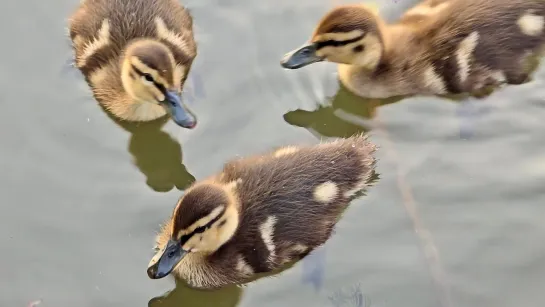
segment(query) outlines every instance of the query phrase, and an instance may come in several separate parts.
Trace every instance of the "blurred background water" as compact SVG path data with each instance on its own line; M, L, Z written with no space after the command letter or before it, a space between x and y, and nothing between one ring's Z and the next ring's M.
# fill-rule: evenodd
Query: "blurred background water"
M72 55L66 36L66 18L77 7L78 0L38 1L4 2L0 6L0 23L3 34L1 67L0 158L0 244L3 252L0 267L0 306L24 306L41 298L40 306L151 306L155 307L240 306L396 306L413 307L460 306L539 306L545 302L545 224L541 221L545 215L545 134L544 68L539 69L532 83L500 89L485 100L471 100L461 103L430 96L384 101L358 99L338 86L334 64L321 63L296 71L284 71L278 63L283 54L307 41L316 22L333 3L325 0L277 1L189 0L185 3L194 14L199 51L186 91L190 106L199 117L199 126L190 132L164 120L139 125L119 124L98 106L78 73L64 67ZM291 143L318 143L320 138L345 136L365 130L379 147L378 183L348 209L332 238L323 248L277 277L261 279L243 288L231 287L216 291L194 291L167 279L151 281L145 272L159 224L168 217L182 190L194 181L218 171L226 160ZM377 3L384 18L392 21L416 1L394 0Z

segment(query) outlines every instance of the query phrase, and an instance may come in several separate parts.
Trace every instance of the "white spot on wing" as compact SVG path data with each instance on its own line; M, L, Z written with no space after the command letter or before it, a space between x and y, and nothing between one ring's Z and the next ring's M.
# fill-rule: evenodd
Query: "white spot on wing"
M470 65L471 56L477 44L479 37L478 32L474 31L465 38L460 42L458 50L456 52L456 57L458 65L458 73L460 80L462 83L466 81L469 75Z
M274 153L274 157L279 157L295 153L296 152L299 150L297 147L293 146L288 146L279 149Z
M301 253L300 254L305 252L309 249L308 248L306 245L300 244L296 244L291 247L291 250L297 253Z
M327 181L317 186L314 191L313 195L315 200L319 202L326 203L328 203L332 201L336 197L338 192L338 188L336 184L335 183L331 181Z
M430 65L424 72L424 82L425 86L435 94L445 94L446 92L445 85L441 77L434 71L434 67Z
M91 56L98 50L103 47L109 44L110 30L109 19L104 19L96 37L91 41L86 44L81 55L77 59L76 63L79 68L85 66L87 60Z
M247 263L242 255L238 255L237 260L236 269L241 273L246 276L252 275L254 272L254 271L251 266Z
M518 19L517 23L523 33L529 36L537 36L542 34L544 26L544 17L528 13Z
M491 73L491 77L495 80L501 83L507 82L506 81L506 77L504 73L500 70L496 70Z
M277 221L276 217L274 216L269 216L265 222L260 226L260 231L262 239L267 248L269 252L269 261L273 261L276 256L275 245L273 239L275 225Z

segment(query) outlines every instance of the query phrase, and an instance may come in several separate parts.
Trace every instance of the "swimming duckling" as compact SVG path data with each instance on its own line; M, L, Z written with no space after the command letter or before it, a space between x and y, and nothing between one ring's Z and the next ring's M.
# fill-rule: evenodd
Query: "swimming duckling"
M197 120L183 104L180 97L183 86L197 52L193 34L193 21L188 11L175 0L83 0L78 8L70 18L69 27L70 36L75 54L75 65L85 77L97 101L116 116L124 120L135 121L150 121L164 116L168 113L178 125L187 128L194 128Z
M328 240L339 216L352 200L371 183L374 173L375 157L375 147L363 134L313 146L289 146L261 155L226 162L222 172L192 185L179 200L170 219L165 223L156 239L158 252L149 263L147 273L151 279L163 278L171 273L187 282L190 286L198 288L217 288L232 284L242 284L257 274L274 271L289 263L300 259Z
M541 54L545 41L544 21L545 11L545 1L539 0L426 0L409 10L395 24L388 24L373 10L363 5L347 5L336 7L322 18L311 37L310 43L285 55L280 64L285 68L297 69L316 62L327 61L338 63L339 78L344 85L359 96L370 98L384 98L395 96L420 94L437 95L468 93L478 96L489 90L504 84L521 84L529 79L531 61Z

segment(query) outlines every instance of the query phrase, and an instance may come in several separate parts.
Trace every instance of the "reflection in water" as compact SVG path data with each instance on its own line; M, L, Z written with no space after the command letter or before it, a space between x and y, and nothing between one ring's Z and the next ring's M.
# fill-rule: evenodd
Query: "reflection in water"
M251 283L260 279L278 275L285 271L290 269L301 260L294 260L287 263L282 267L271 272L257 274L245 281L244 285L232 285L220 288L210 290L191 287L184 281L178 278L174 278L176 285L174 289L160 296L152 298L148 303L148 307L207 307L211 306L216 307L236 307L241 300L244 287Z
M378 107L398 102L407 97L403 96L394 97L383 99L375 99L363 98L352 93L339 82L339 89L333 98L327 96L328 103L324 105L318 104L318 108L313 111L308 111L300 109L293 111L287 112L284 116L285 121L292 125L304 128L319 138L320 136L331 137L348 137L356 133L366 132L372 129L372 125L369 120L374 118ZM460 124L460 137L464 139L472 138L475 123L479 117L490 111L490 107L482 103L480 98L471 97L465 94L459 94L457 95L437 95L437 97L444 98L444 101L458 103L457 113Z
M327 245L323 245L312 252L303 260L302 273L302 284L308 284L313 287L316 292L320 291L323 285L323 281L325 277L326 259ZM379 174L375 169L369 181L368 185L371 186L376 184L380 178ZM356 193L354 200L363 197L367 194L367 188ZM348 207L338 216L337 221L340 220L348 208ZM335 233L335 227L333 230L332 237Z
M148 304L148 307L231 307L236 307L239 303L242 297L243 290L241 287L234 285L215 290L199 290L190 288L183 283L176 280L176 287L172 290L160 296L151 299Z
M490 111L490 106L483 104L475 99L469 99L459 104L461 105L458 108L456 113L459 118L460 134L460 138L465 139L471 138L474 134L475 126L478 119L482 116Z
M355 283L352 287L338 290L329 296L329 300L332 306L337 307L370 307L371 305L370 299L363 293L360 285Z
M284 116L285 121L292 125L305 128L315 135L319 135L329 137L348 137L357 133L366 132L372 129L368 120L374 118L377 108L384 105L395 103L404 98L402 97L395 97L384 99L368 99L360 97L352 93L348 90L339 82L339 89L333 98L328 97L329 103L327 106L319 105L317 109L313 111L308 111L300 109L286 113Z
M153 121L139 123L124 121L113 116L113 114L102 108L109 117L120 126L127 131L131 133L128 149L134 158L133 162L147 178L146 184L154 190L160 192L167 192L171 190L175 187L179 190L183 190L196 180L194 176L189 173L182 161L182 152L181 145L173 137L160 129L171 119L167 116Z
M326 249L322 246L311 253L303 260L302 269L302 284L308 284L313 287L316 292L317 292L322 288L325 275L326 255Z
M257 274L246 281L245 285L231 285L226 287L210 290L194 288L189 286L182 280L175 278L176 285L174 289L161 296L150 299L148 306L152 307L206 307L212 306L217 307L234 307L238 305L242 297L244 286L259 279L273 276L291 268L297 262L296 260L286 264L284 267L272 272Z

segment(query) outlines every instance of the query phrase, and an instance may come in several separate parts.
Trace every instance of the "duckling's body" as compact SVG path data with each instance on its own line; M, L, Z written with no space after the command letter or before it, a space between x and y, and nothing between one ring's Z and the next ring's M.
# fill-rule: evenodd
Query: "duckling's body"
M234 283L243 283L257 274L275 271L291 261L300 259L325 242L330 236L339 216L357 194L368 186L372 177L375 160L373 156L376 147L367 141L365 136L360 135L314 146L295 146L285 147L264 155L244 158L226 163L222 172L190 187L178 203L171 218L163 227L157 238L157 246L161 251L152 259L148 273L151 278L163 278L175 267L172 274L185 280L194 287L212 288ZM180 247L187 252L178 264L175 260L170 261L168 255Z
M70 19L69 30L75 54L75 65L83 73L97 100L117 117L131 121L150 121L166 115L169 111L175 122L187 128L194 126L194 118L175 96L179 96L196 54L196 45L193 34L192 18L187 10L175 0L84 0Z
M467 93L478 95L486 89L504 84L521 84L528 80L530 71L529 62L533 56L540 55L545 43L545 1L539 0L427 0L408 10L397 23L388 24L371 10L361 5L349 5L337 7L322 18L313 35L305 54L301 55L302 48L287 55L282 62L283 67L295 69L323 60L339 63L339 77L345 86L358 95L371 98L383 98L401 95L428 94L435 95Z

